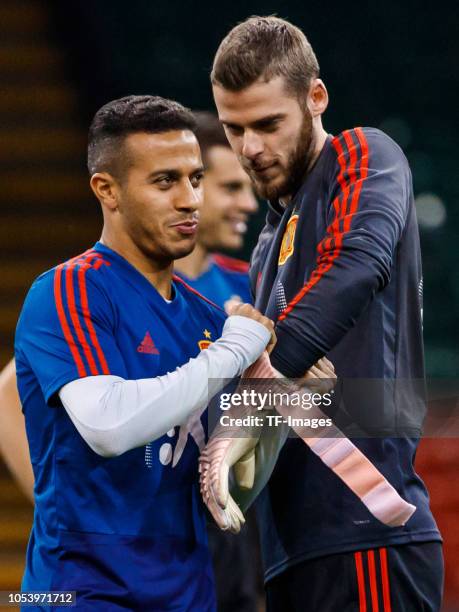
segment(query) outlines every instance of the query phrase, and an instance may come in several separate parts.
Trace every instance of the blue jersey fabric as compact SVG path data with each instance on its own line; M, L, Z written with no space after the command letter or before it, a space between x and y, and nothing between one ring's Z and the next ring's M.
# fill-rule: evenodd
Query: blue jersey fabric
M429 507L427 490L413 467L425 409L422 328L422 268L411 175L404 153L388 136L374 128L356 128L328 138L320 155L298 192L286 207L271 202L264 227L252 257L250 273L256 308L276 322L277 343L271 355L272 364L286 376L300 377L324 354L333 362L338 378L334 405L340 418L349 422L359 433L353 441L406 500L418 508L405 526L393 528L381 524L341 480L299 439L289 439L281 452L272 477L257 501L262 548L267 581L301 561L336 553L417 542L442 541Z
M28 548L22 590L77 590L78 610L214 610L214 588L206 534L205 520L199 489L197 464L199 449L191 433L176 467L171 466L179 431L177 427L149 445L129 451L118 457L104 458L93 452L78 433L59 401L58 392L63 385L80 377L107 374L133 379L154 377L175 370L220 336L225 317L224 313L191 290L178 278L173 283L173 300L168 304L144 276L119 255L98 242L94 249L45 273L35 281L27 296L18 325L15 342L18 386L24 412L35 479L35 515Z
M207 270L198 277L192 279L180 272L176 273L191 286L219 306L223 308L226 301L233 297L239 297L242 302L247 303L252 303L252 299L250 289L248 271L248 264L242 261L226 256L215 254L210 256L210 264Z

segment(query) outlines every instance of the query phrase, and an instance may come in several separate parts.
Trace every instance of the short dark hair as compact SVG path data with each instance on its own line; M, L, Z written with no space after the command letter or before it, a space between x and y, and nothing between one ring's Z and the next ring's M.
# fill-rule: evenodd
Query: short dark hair
M305 100L310 87L311 79L319 76L319 65L313 50L304 33L290 22L274 16L252 16L232 29L222 41L215 56L211 76L211 83L232 91L241 91L262 77L267 82L276 76L284 76L287 90L301 101Z
M195 134L199 143L204 164L208 166L208 151L213 147L220 146L230 148L230 145L225 134L223 127L215 114L211 112L203 111L195 111L194 115L196 122L196 129Z
M196 128L195 120L191 111L175 101L156 96L143 95L139 96L132 95L109 102L99 109L92 120L89 130L87 164L90 175L99 172L106 171L118 176L121 172L122 142L125 137L133 133L144 132L153 134L177 130L190 130L194 132Z

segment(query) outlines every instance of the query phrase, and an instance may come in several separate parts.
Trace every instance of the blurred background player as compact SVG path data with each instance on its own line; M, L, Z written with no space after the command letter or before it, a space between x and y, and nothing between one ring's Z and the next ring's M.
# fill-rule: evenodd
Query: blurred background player
M203 181L204 201L201 209L196 245L189 255L176 261L174 265L176 273L190 285L222 308L231 301L251 302L247 263L217 252L222 251L239 251L243 245L249 219L258 209L258 203L254 195L250 179L244 171L229 144L223 129L215 114L208 112L194 112L197 124L196 136L200 145L205 172ZM259 598L263 597L261 586L261 575L257 533L254 515L250 513L241 537L220 531L211 518L208 522L209 545L211 550L216 582L218 612L256 612Z
M3 459L28 500L33 503L33 493L34 479L25 429L24 419L17 389L15 364L13 359L0 374L0 451Z
M222 307L231 298L246 302L251 302L248 274L248 263L217 252L222 251L237 251L242 249L249 219L258 209L258 204L253 192L250 179L242 168L236 156L231 149L221 124L212 112L196 112L195 116L197 121L196 135L200 145L205 169L204 188L204 204L200 214L199 230L194 250L186 257L175 262L175 269L182 278L201 293Z

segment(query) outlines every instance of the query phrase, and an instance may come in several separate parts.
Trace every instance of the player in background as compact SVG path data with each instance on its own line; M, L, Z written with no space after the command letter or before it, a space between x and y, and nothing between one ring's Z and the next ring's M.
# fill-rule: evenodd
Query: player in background
M249 216L257 211L258 206L249 178L240 165L229 144L223 129L215 114L208 112L194 112L197 125L196 134L200 147L205 171L203 183L204 195L195 247L189 255L176 261L174 265L175 272L191 286L223 308L225 303L239 301L251 303L247 263L225 255L217 254L220 250L233 251L242 248ZM249 516L244 532L240 537L221 531L211 519L208 524L208 534L215 574L217 597L217 608L219 612L255 612L260 595L257 586L257 559L259 559L256 527L253 516Z
M204 189L204 204L200 214L199 228L195 248L188 256L177 261L175 265L176 272L187 282L221 307L231 298L238 299L243 302L251 302L247 263L219 253L220 250L235 251L242 248L249 217L258 210L258 204L253 192L251 181L239 163L229 144L223 129L217 117L209 112L194 112L197 123L196 135L198 139L205 168Z
M188 254L194 247L198 225L197 214L202 204L202 163L192 114L177 103L152 96L132 96L108 103L96 113L89 132L88 161L91 188L101 204L104 222L101 239L93 248L41 275L30 288L18 324L15 342L16 369L35 479L35 514L27 555L22 591L77 591L77 608L96 610L156 610L173 608L201 611L215 609L213 581L207 544L204 514L198 487L197 458L205 438L203 416L208 397L220 389L213 379L237 376L258 357L273 338L271 322L248 305L238 305L230 318L173 275L173 260ZM51 609L45 604L34 609Z
M420 285L422 279L420 252L410 169L401 149L377 128L355 128L331 137L324 129L321 120L329 101L314 52L303 33L289 22L275 17L253 17L233 28L221 43L214 60L211 78L216 106L230 144L261 197L269 200L267 219L251 261L250 272L256 307L276 322L277 344L270 363L285 376L298 377L324 354L330 358L348 393L342 396L346 410L340 414L359 426L362 435L354 442L405 499L418 508L404 527L387 527L374 518L356 496L298 439L287 440L269 483L257 501L269 612L361 610L420 610L439 611L441 604L443 569L441 538L429 507L428 494L413 465L425 408L422 381L424 377ZM363 379L376 381L369 394L362 389ZM386 392L392 381L400 385L399 393ZM403 429L403 416L409 415L410 430ZM400 418L401 429L393 431Z
M26 497L33 503L33 493L34 479L29 452L20 400L17 389L15 364L13 359L7 365L0 374L0 453L5 463Z

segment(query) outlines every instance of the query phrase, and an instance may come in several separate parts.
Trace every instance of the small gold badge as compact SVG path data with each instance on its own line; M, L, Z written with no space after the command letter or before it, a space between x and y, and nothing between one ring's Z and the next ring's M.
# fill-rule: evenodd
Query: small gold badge
M201 351L202 350L207 349L212 342L211 339L211 333L209 330L205 329L203 332L203 336L204 335L206 339L201 339L203 340L198 341L198 345Z
M298 219L298 215L294 214L288 221L282 241L279 254L278 265L283 265L288 259L292 254L294 250L294 240Z

